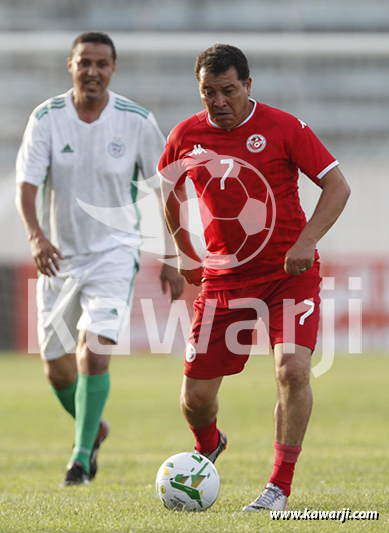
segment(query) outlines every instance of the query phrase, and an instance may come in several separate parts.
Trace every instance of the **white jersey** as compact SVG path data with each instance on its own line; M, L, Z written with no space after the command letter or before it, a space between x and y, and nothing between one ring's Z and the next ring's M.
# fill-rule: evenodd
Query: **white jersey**
M109 91L109 100L98 120L88 123L81 121L73 104L72 89L64 94L48 100L35 109L29 120L17 158L16 175L17 182L26 182L38 187L42 184L43 202L40 222L46 236L66 257L104 251L122 245L120 239L128 240L130 235L139 241L139 217L135 202L137 190L138 169L149 186L154 189L159 188L159 179L155 172L165 141L152 113L130 100ZM121 210L103 209L98 210L97 218L107 223L100 222L86 211L95 213L96 207L105 208L127 207ZM112 212L118 212L120 216L112 218Z

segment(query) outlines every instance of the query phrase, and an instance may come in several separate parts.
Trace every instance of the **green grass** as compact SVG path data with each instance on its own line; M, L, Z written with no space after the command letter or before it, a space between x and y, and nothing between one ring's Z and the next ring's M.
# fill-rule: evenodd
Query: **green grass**
M296 472L290 505L291 509L330 510L374 510L380 512L379 520L341 523L332 521L271 521L268 513L244 514L239 509L256 497L270 474L273 457L273 411L275 399L275 387L271 357L252 356L243 374L225 379L220 394L219 424L229 436L229 448L216 463L222 480L220 495L213 507L204 513L181 513L165 510L154 495L154 479L159 466L169 455L193 449L192 437L180 413L178 403L182 364L180 358L149 356L121 358L115 356L111 368L111 392L105 414L112 426L112 433L102 449L98 476L90 487L59 488L71 449L73 434L73 424L70 416L63 412L46 384L39 359L5 355L0 357L1 386L0 401L0 532L212 532L309 531L320 532L389 531L388 449L389 433L387 388L389 357L339 357L327 374L312 380L315 402L313 414Z

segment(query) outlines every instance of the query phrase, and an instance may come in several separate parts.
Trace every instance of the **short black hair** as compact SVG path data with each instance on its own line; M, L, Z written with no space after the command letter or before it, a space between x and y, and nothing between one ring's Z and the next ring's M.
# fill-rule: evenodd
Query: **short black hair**
M250 76L250 71L247 58L241 50L234 46L226 44L216 44L211 47L199 53L196 60L195 69L196 78L199 81L200 70L203 68L207 71L214 75L218 75L224 73L232 67L236 68L238 75L238 79L242 82L246 82Z
M115 63L117 56L115 47L113 42L109 35L105 33L101 32L93 31L83 33L76 38L73 43L70 57L74 56L73 55L74 51L78 44L88 42L98 44L106 44L110 46L112 50L112 58Z

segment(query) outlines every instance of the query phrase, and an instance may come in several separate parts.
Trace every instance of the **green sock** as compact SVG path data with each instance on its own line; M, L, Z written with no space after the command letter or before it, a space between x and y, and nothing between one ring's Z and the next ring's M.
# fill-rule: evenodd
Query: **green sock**
M78 380L78 376L74 383L68 387L64 389L58 390L53 387L51 387L52 390L57 397L59 401L66 411L75 419L75 396Z
M81 463L89 475L90 468L90 458L95 438L98 432L101 416L108 396L110 384L109 373L99 375L86 375L79 372L78 379L78 384L75 396L76 414L76 431L75 444L72 456L70 462L77 461Z

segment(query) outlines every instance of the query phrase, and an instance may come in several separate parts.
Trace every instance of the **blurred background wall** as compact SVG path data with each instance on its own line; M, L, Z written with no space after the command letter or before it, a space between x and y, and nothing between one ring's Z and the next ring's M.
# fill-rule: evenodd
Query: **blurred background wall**
M118 61L111 88L152 110L166 135L177 122L201 109L193 68L197 53L218 41L240 46L249 58L253 80L253 97L269 105L279 107L299 117L313 129L339 161L352 189L350 201L340 220L320 244L324 275L334 277L334 290L322 294L335 300L338 349L348 350L350 337L366 351L389 347L389 269L388 265L389 189L389 12L387 0L373 0L368 3L357 0L272 0L238 2L209 0L125 1L77 0L34 0L2 0L0 7L0 59L2 78L0 86L0 348L28 350L27 278L34 276L27 240L14 208L14 160L29 114L41 102L68 89L72 84L65 64L73 39L81 32L94 29L109 32L117 47ZM152 254L143 254L143 265L138 279L131 330L127 334L122 350L149 349L140 298L153 298L162 338L170 306L160 295L157 277L159 265ZM318 189L303 176L300 180L301 198L309 215L318 199ZM350 318L350 298L362 301L363 327L362 333ZM146 208L143 217L143 228L146 234L154 231L155 219ZM30 350L36 350L34 318L30 316ZM178 334L172 348L182 349L184 335ZM350 276L361 278L360 290L349 281ZM193 298L193 291L188 291L186 298L189 303Z

